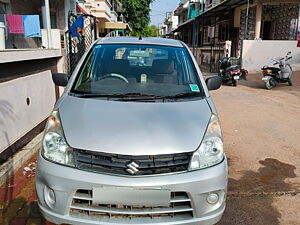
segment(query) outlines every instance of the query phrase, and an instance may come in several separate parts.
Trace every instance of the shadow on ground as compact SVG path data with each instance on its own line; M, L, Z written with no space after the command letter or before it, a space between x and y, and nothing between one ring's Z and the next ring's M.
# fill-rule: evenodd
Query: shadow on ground
M281 162L276 159L268 158L258 162L263 166L259 168L258 172L248 171L239 180L229 179L228 188L228 192L227 207L224 215L218 225L266 225L268 224L277 225L281 224L279 220L281 216L280 212L273 206L274 198L276 193L289 191L293 188L291 184L285 183L285 178L292 178L296 177L295 171L296 167L292 165Z
M265 86L265 82L262 81L262 77L264 77L260 74L259 73L255 74L250 74L247 76L247 80L245 80L241 79L238 83L238 85L245 86L250 88L257 89L267 90ZM300 91L299 87L300 85L300 73L298 72L293 72L292 78L293 84L293 86L291 87L286 83L277 84L279 85L273 89L276 90L285 90Z
M21 197L15 199L9 203L5 209L3 211L0 218L0 224L3 225L28 225L26 224L35 225L40 225L44 224L44 220L40 212L36 200L35 202L27 203L26 199Z

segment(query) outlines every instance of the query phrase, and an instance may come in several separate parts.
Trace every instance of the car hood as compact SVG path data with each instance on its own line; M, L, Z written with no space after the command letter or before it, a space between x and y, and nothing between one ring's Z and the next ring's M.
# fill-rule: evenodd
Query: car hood
M88 99L66 96L58 107L65 136L68 143L71 147L75 148L100 152L129 155L147 155L166 154L188 152L196 150L200 144L205 132L211 116L211 110L206 100L202 99L194 101L178 102L131 102L109 101L97 99Z

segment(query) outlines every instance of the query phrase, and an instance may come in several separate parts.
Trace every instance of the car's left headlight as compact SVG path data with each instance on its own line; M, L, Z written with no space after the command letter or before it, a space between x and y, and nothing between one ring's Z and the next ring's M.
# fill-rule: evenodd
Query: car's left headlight
M189 170L195 170L210 167L219 163L224 159L224 151L223 147L222 134L218 118L214 113L211 117L209 124L201 144L197 151L195 151L193 155L190 163Z
M61 124L59 113L56 109L51 114L47 122L47 123L44 134L42 149L42 154L44 158L50 161L61 164L74 167L75 165L74 161L73 150L68 144L66 141L64 133Z

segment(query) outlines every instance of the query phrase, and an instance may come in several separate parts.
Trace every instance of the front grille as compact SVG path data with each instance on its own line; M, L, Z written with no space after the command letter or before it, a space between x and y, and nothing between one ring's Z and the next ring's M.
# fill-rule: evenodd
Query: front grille
M160 221L165 223L175 221L184 220L188 220L193 218L193 209L191 205L191 201L188 196L186 192L171 192L171 196L170 203L169 207L152 207L133 205L125 205L101 204L93 204L93 195L92 190L77 190L74 196L73 195L72 203L70 207L70 216L76 218L105 221L113 223L124 222L127 220L129 220L134 223L142 222L145 223L152 223Z
M100 173L120 175L133 175L137 176L142 175L153 175L187 171L192 154L193 153L186 153L172 154L149 156L134 156L114 154L102 153L91 151L75 149L75 156L76 166L78 169L90 171Z

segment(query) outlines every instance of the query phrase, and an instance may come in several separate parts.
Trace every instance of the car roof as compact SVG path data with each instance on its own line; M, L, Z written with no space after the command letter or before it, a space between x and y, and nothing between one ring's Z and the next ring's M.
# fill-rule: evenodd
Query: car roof
M106 37L104 38L98 39L96 42L96 44L136 44L155 45L160 45L178 47L184 47L184 46L181 41L176 40L172 39L161 38L149 37L143 37L142 36L141 41L139 37Z

